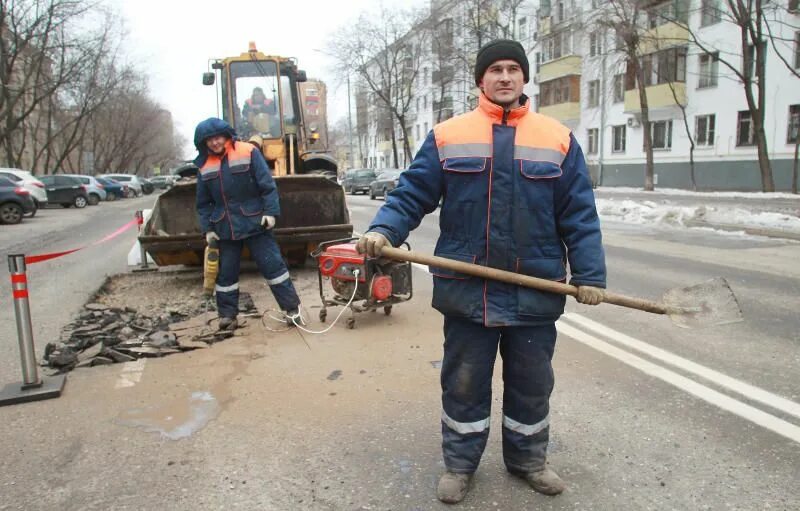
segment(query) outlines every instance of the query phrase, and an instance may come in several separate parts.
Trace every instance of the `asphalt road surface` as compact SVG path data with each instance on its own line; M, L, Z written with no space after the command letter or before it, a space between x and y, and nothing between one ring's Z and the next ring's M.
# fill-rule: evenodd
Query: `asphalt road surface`
M355 331L338 324L324 335L268 331L251 318L237 337L204 350L148 361L78 370L70 374L65 394L57 400L0 408L0 509L158 509L469 510L800 509L800 297L800 243L687 230L603 223L611 290L655 300L666 290L721 276L727 278L741 305L745 322L694 330L678 328L667 318L606 305L587 307L568 301L555 356L556 388L552 399L550 464L566 479L570 489L556 499L538 495L503 471L500 435L502 376L496 368L491 437L473 488L463 504L450 508L435 500L434 487L441 471L438 370L441 354L441 316L429 307L431 283L425 268L414 268L415 299L397 306L391 316L359 314ZM31 268L31 297L39 351L109 274L125 271L125 258L135 235L130 231L118 240ZM152 202L152 197L80 210L46 210L17 228L0 230L2 253L64 250L103 237ZM0 374L4 383L19 379L13 318L7 286L0 313ZM292 272L314 329L325 327L314 320L319 301L315 274L312 269ZM382 201L348 196L354 226L362 233ZM412 248L432 254L439 216L432 214L409 238ZM257 275L244 274L241 283L263 311L271 306L271 297Z

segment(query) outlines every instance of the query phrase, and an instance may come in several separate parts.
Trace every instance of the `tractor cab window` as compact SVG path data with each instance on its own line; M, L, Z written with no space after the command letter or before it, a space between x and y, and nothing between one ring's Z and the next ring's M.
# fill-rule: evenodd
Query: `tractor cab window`
M276 63L271 61L232 62L230 69L234 95L234 126L239 136L245 139L257 134L265 138L277 138L281 137L280 109L281 105Z
M281 84L282 104L284 125L286 132L296 134L297 130L298 121L294 106L293 94L293 88L290 80L288 76L282 74L281 79Z

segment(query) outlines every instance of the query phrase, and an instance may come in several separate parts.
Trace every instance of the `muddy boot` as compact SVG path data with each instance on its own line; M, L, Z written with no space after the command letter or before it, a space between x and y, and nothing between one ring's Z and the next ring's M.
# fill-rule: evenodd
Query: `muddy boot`
M238 322L236 318L224 317L219 318L219 330L227 330L231 331L235 330L238 326Z
M541 469L542 470L525 474L524 478L533 489L538 492L547 495L557 495L563 492L566 488L566 486L562 479L552 470L548 468Z
M446 472L441 477L438 484L437 493L437 498L444 503L457 503L463 500L469 489L469 485L473 474Z

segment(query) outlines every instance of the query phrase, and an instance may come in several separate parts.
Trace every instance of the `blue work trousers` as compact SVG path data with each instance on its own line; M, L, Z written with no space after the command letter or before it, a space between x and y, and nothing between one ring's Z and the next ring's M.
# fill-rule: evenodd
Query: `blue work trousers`
M444 325L445 342L441 376L443 413L442 417L443 453L445 465L449 471L457 473L473 473L477 469L489 435L492 392L492 377L498 346L503 361L503 455L507 470L517 473L538 471L544 467L549 436L549 399L555 382L551 363L556 339L555 323L538 326L487 327L461 318L445 316Z
M269 230L240 240L219 240L220 256L220 266L215 288L218 311L220 317L236 318L238 311L240 262L243 245L247 245L252 258L269 286L280 308L284 311L291 311L298 308L300 301L290 278L289 272L284 262L274 237Z

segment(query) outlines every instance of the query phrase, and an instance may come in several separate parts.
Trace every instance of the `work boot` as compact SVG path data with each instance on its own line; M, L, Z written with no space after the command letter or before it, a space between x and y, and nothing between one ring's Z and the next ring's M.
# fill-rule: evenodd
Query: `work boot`
M219 318L219 330L227 330L234 331L238 326L238 322L236 318L224 317Z
M439 481L437 491L437 498L444 503L458 503L465 497L469 489L469 485L473 474L447 472L443 473Z
M302 317L298 308L292 310L285 313L286 317L287 326L292 327L297 325L302 326L306 326L306 324Z
M524 478L533 489L540 493L553 496L561 493L567 488L562 479L552 470L546 467L541 470L524 474Z

